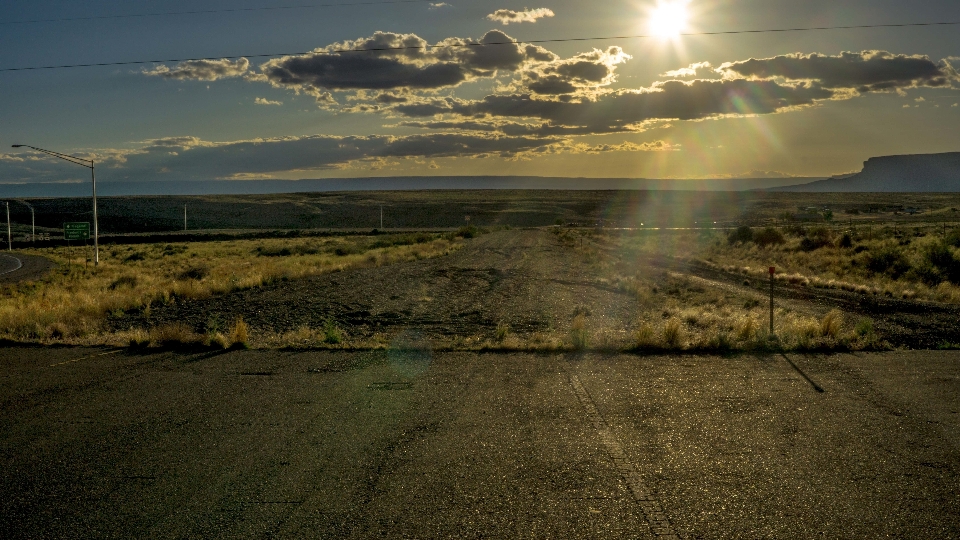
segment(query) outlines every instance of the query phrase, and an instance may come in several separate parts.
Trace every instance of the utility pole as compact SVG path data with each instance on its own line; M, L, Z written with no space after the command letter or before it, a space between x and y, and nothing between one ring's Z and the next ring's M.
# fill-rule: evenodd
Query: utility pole
M94 238L94 262L95 266L99 266L98 227L97 200L96 195L95 167L94 160L90 160L90 164L92 184L92 200L93 216Z
M6 208L7 224L8 240L8 251L12 251L12 237L10 217L9 202L5 202Z
M184 204L184 231L187 231L187 206L188 205Z
M95 164L94 160L89 160L52 151L28 145L18 144L13 144L13 148L27 147L53 156L90 169L91 171L92 193L93 226L94 234L94 261L95 267L99 265L98 217L97 208L95 170Z
M380 209L380 228L382 231L383 227L383 207L381 204Z

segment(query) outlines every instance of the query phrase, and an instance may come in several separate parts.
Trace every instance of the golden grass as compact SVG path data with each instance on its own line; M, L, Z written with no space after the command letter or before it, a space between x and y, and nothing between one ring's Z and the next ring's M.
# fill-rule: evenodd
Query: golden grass
M409 245L390 245L390 237L368 237L356 236L291 241L283 239L248 240L102 247L99 267L85 264L90 248L64 247L30 250L29 253L53 259L60 267L40 281L16 284L0 290L0 338L23 342L124 345L133 342L157 343L170 340L165 335L140 335L133 331L107 333L107 319L138 311L149 317L151 306L184 300L205 299L232 291L259 287L286 280L368 266L375 266L444 255L461 247L459 241L437 237ZM296 241L301 253L284 256L258 256L258 251L278 251ZM227 340L210 336L214 342L225 341L240 343L249 341L237 333ZM194 337L183 334L184 339L193 343ZM170 328L162 331L174 334L179 330Z

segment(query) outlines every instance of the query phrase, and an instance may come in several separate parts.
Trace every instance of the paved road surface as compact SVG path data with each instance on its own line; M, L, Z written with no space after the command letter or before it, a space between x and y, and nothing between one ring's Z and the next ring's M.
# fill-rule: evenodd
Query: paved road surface
M1 348L0 527L6 537L314 538L674 538L948 538L960 535L960 355L953 351L824 356L660 357L388 352L362 353L241 351L217 354L133 353L93 349Z
M23 265L20 259L12 255L4 254L0 254L0 275L8 274L22 268Z

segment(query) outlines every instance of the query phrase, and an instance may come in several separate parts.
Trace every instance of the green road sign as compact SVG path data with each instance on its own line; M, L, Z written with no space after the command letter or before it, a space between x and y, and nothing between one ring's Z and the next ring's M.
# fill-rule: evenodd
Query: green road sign
M63 227L65 240L86 240L90 238L90 226L89 222L65 222Z

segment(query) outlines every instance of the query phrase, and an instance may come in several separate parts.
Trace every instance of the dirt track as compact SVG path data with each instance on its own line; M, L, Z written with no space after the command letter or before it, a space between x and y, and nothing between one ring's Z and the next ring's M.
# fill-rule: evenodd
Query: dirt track
M240 291L210 300L182 302L153 308L149 321L140 316L114 321L115 328L182 321L203 332L211 321L230 322L240 315L254 330L289 331L304 325L320 328L329 317L335 320L352 336L368 336L378 333L394 333L395 328L414 329L425 338L490 337L501 322L507 324L514 333L521 335L552 329L566 329L578 308L588 313L595 327L628 329L636 312L633 296L598 282L595 274L574 251L559 244L553 234L543 230L514 230L491 233L468 241L466 248L446 257L320 276L297 281L278 283L255 290Z
M137 313L110 321L114 329L150 326L182 321L202 333L214 326L222 329L240 316L257 332L288 332L304 326L319 328L331 319L352 338L369 338L376 335L440 341L491 339L500 324L508 325L510 332L524 340L537 333L565 336L576 313L586 313L590 329L603 331L610 340L624 338L634 329L638 312L635 296L605 283L590 259L589 251L561 244L555 235L544 229L500 231L469 240L464 248L447 257L331 274L294 281L283 282L202 301L180 301L152 308L149 318ZM934 349L944 342L959 342L960 307L863 295L856 293L777 284L777 301L797 311L820 317L835 307L847 312L851 321L866 316L872 318L878 334L896 347ZM746 297L765 296L768 289L761 279L746 287L742 276L676 260L651 259L638 262L640 272L660 273L665 270L690 274Z

